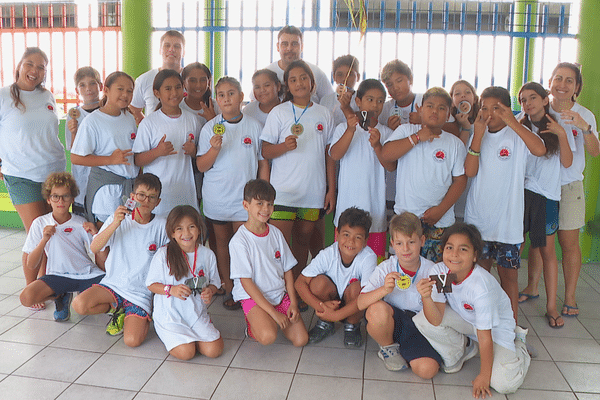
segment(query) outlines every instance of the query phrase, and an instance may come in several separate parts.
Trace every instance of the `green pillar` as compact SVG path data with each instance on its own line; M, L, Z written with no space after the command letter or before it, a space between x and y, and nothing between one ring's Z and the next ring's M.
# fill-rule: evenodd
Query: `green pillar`
M224 62L224 33L212 31L205 34L205 48L207 51L205 54L205 64L211 68L213 79L215 83L224 75L223 60ZM205 26L212 27L216 27L225 26L225 12L223 0L205 0Z
M152 0L122 0L122 24L121 28L122 36L122 45L123 71L131 75L134 79L151 68L151 59L150 55L151 47L152 21Z
M600 113L600 66L597 61L597 57L600 52L600 26L596 20L600 14L600 3L596 0L581 0L580 23L578 38L578 61L582 66L582 71L584 82L584 86L578 102L593 112L597 120ZM600 156L594 159L586 155L586 164L584 186L586 201L586 221L600 218L600 208L598 195L600 175ZM580 237L584 262L600 262L600 231L588 228Z
M533 67L534 45L534 39L524 38L514 38L512 61L513 59L510 93L511 91L512 105L513 110L520 110L520 106L517 98L520 87L525 83L531 80ZM514 8L514 32L534 32L536 24L534 16L537 14L537 0L516 0ZM525 65L527 65L527 76L525 76ZM529 5L532 12L528 11ZM529 47L527 52L527 44Z

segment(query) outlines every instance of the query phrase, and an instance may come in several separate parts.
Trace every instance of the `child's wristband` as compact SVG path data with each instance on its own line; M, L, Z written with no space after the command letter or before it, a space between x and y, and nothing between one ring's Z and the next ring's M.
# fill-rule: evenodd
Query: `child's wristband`
M413 134L415 135L417 140L417 144L420 143L421 139L420 141L420 135L419 137L418 133Z
M468 154L472 155L476 157L479 157L481 153L479 152L474 151L470 146L468 149Z
M412 138L412 135L409 135L408 137L410 144L411 142L412 147L415 147L416 145Z
M165 285L163 291L164 289L164 292L167 297L167 298L171 297L170 291L172 286L173 285Z
M470 132L471 132L471 128L469 127L470 128L465 128L461 126L461 131Z

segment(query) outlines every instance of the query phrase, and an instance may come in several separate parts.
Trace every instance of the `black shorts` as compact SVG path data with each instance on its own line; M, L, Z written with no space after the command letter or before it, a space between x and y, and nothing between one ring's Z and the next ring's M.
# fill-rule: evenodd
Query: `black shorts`
M402 310L390 305L393 310L394 325L393 340L400 345L400 354L409 363L413 360L420 358L426 357L434 359L441 365L443 360L423 335L419 331L416 327L413 321L414 312L406 310Z
M104 274L88 279L75 279L63 276L55 275L45 275L39 278L37 278L45 283L54 291L54 295L58 296L65 293L82 292L89 288L94 284L98 284L104 276Z
M539 194L526 189L525 192L524 233L529 232L529 237L532 248L545 247L546 245L546 198Z

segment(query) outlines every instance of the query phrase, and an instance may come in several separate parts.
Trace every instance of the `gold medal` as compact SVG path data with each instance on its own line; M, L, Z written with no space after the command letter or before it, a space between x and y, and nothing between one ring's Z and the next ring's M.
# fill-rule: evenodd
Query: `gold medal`
M291 127L291 131L294 135L298 136L302 134L304 130L303 126L304 125L296 123L298 124L293 124Z
M81 114L79 109L76 107L72 107L68 112L69 117L72 119L77 119L79 118Z
M408 289L411 285L411 279L410 277L406 275L402 275L399 279L396 279L396 285L400 290L404 290Z
M218 135L222 135L225 133L226 129L224 125L225 124L219 123L214 125L213 130L214 134Z

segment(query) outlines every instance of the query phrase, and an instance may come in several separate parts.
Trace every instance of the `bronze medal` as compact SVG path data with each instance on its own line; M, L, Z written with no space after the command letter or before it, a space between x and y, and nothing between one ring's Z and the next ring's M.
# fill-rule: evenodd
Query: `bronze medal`
M226 129L224 125L225 124L219 123L214 125L213 130L214 134L218 135L222 135L225 133Z
M301 135L303 133L304 129L302 124L296 123L298 124L293 124L291 127L291 133L297 136Z
M69 117L72 119L77 119L79 118L81 114L79 109L76 107L72 107L68 112Z

